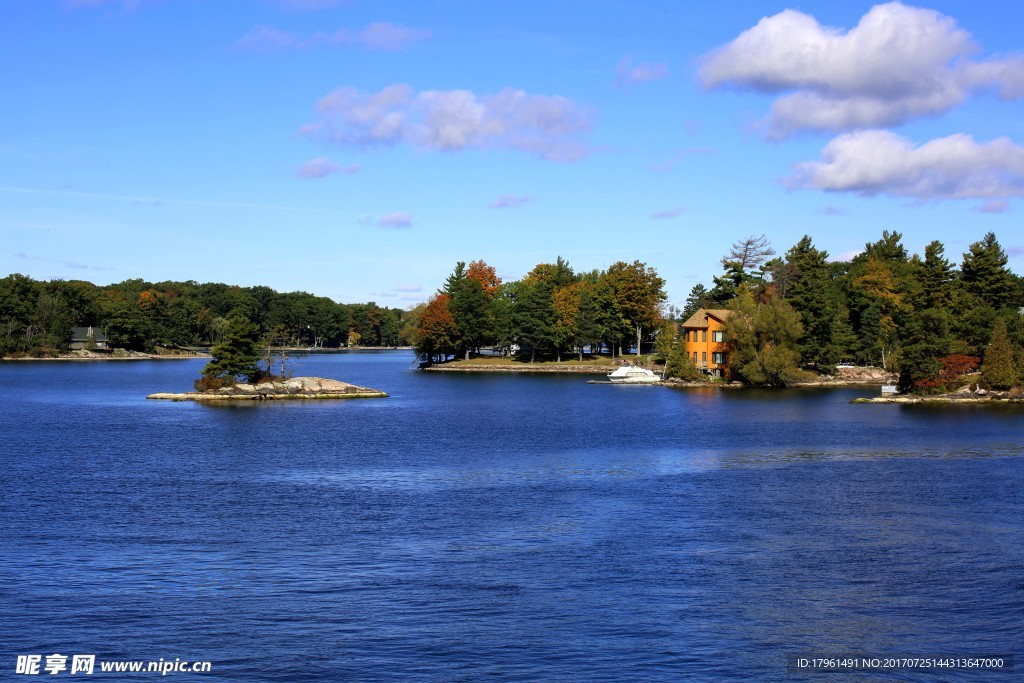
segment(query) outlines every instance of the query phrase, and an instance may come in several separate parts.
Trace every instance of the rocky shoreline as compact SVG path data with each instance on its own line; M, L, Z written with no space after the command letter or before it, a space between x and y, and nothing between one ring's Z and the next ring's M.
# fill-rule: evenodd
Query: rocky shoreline
M1024 396L1015 395L1010 392L995 392L975 393L968 390L949 394L929 396L902 395L855 399L852 403L859 404L932 404L955 405L980 405L997 403L1002 404L1024 404Z
M336 380L313 377L296 377L289 379L253 384L239 384L219 389L213 392L159 393L148 395L147 399L178 401L217 402L232 401L277 400L316 400L337 399L382 398L388 397L387 393L374 389L354 385Z

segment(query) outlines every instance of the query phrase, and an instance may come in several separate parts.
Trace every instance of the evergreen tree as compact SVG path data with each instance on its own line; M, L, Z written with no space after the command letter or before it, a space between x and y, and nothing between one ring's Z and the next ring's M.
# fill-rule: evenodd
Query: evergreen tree
M835 340L835 326L838 315L838 304L833 295L827 262L828 253L814 248L810 236L805 236L785 254L788 277L785 300L799 313L803 321L804 333L797 348L804 364L832 366L839 360Z
M934 382L943 370L941 359L949 354L950 349L949 326L949 315L944 309L926 309L912 316L908 316L900 330L901 342L899 361L899 384L901 392L905 393L918 389L936 388Z
M517 292L514 311L516 335L518 340L530 348L530 363L536 360L538 350L543 352L552 346L554 333L554 315L552 288L547 281L541 280L532 285L522 281Z
M467 360L469 359L471 351L478 349L481 345L491 334L490 303L490 298L479 281L475 279L467 278L456 290L450 301L449 307L458 329L459 338Z
M988 305L997 310L1002 308L1019 305L1020 301L1016 279L1007 267L1008 257L1001 247L994 233L989 231L981 241L970 244L969 251L964 254L961 270L963 283L968 292L977 296Z
M228 318L228 326L223 338L220 342L211 348L212 359L204 368L201 379L197 381L196 388L203 390L233 384L240 379L251 382L260 379L261 373L258 364L260 357L260 338L258 326L239 314L235 314Z
M930 308L948 310L952 307L952 288L956 275L953 264L945 258L944 245L937 240L927 244L920 275L923 286L924 302L923 308Z
M686 321L700 308L712 308L713 300L710 293L703 284L697 283L691 290L680 315L681 320Z
M985 351L981 372L982 380L995 389L1008 390L1017 384L1018 378L1015 364L1014 351L1004 319L1000 318L996 322L991 337L991 341Z
M710 296L715 306L722 306L736 296L740 285L754 286L762 282L764 273L763 267L769 258L775 254L766 236L762 234L759 238L752 235L733 244L728 254L720 259L725 273L713 279L714 284Z

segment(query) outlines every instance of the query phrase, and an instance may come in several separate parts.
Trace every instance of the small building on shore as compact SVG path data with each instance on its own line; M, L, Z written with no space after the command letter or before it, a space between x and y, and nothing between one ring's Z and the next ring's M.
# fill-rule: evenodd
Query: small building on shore
M699 370L715 376L727 377L727 372L729 348L725 341L723 327L731 312L725 309L708 309L700 308L680 326L683 341L688 355L693 363Z
M72 327L69 348L73 350L109 350L108 339L105 333L100 329L90 326L86 327Z

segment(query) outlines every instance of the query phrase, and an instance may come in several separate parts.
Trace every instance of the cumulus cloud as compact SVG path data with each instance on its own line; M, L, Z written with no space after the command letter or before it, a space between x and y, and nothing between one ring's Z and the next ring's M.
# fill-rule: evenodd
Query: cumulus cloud
M627 55L621 59L616 68L616 86L621 87L663 79L668 75L667 66L663 63L633 64L630 56Z
M334 143L364 146L403 143L426 149L448 151L501 148L518 149L553 161L575 161L586 155L587 149L583 136L591 126L588 112L572 101L561 96L531 95L521 90L507 88L493 95L481 96L467 90L430 90L417 92L408 84L396 84L368 94L351 87L343 87L322 98L316 105L318 120L302 127L300 133Z
M788 182L793 187L810 188L872 196L884 194L921 200L956 199L993 199L1024 196L1024 149L1004 137L985 143L978 143L970 135L960 134L934 140L916 147L908 140L890 131L870 130L843 134L829 142L818 161L797 164Z
M236 47L264 52L272 52L290 49L306 49L324 46L359 46L367 49L393 52L398 51L413 43L428 39L431 34L428 30L381 22L371 24L360 30L340 29L332 33L320 32L305 34L285 31L266 26L256 27L236 41Z
M534 201L533 196L523 195L503 195L489 205L489 208L495 209L512 208L521 207Z
M343 166L335 163L326 157L317 157L301 165L297 171L297 175L302 178L322 178L337 173L350 174L357 173L362 167L358 164L352 164L348 166Z
M682 214L685 210L685 206L678 206L678 207L666 210L658 211L651 215L651 219L658 220L662 220L675 218Z
M852 30L845 31L820 25L814 17L792 9L764 18L730 43L705 56L699 74L708 89L726 86L778 95L765 125L770 138L783 138L803 130L836 131L897 125L912 119L942 113L962 103L976 89L995 89L1002 98L1012 99L1024 96L1024 58L1017 56L979 61L970 58L978 51L969 33L959 27L955 20L936 11L893 2L873 7Z

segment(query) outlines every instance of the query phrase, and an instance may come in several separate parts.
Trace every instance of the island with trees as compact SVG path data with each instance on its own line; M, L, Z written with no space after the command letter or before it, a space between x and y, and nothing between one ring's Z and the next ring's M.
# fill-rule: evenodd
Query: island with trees
M257 325L240 314L235 314L228 319L223 339L210 350L212 358L194 384L197 391L184 393L153 393L146 398L180 401L215 401L380 398L388 396L384 392L335 380L313 377L289 377L286 367L287 351L284 346L274 347L274 338L262 336ZM274 366L280 364L279 374L273 374Z
M729 349L727 379L748 386L787 386L818 381L850 366L875 366L896 379L902 394L937 395L960 391L969 382L979 391L1007 392L1007 397L1019 395L1024 371L1024 279L1010 271L1006 254L993 232L968 247L958 267L947 257L942 242L932 241L921 255L907 253L900 233L885 231L849 261L833 260L806 235L779 257L763 235L737 241L721 260L723 271L710 285L695 285L681 310L666 304L664 282L653 268L639 261L614 263L606 269L578 273L563 259L538 265L518 281L502 283L492 266L482 261L460 262L424 308L416 312L416 347L426 367L488 368L538 370L546 366L584 368L651 357L668 379L699 380L702 376L681 340L680 323L702 308L728 311L723 338ZM484 348L497 349L490 357L482 353Z

